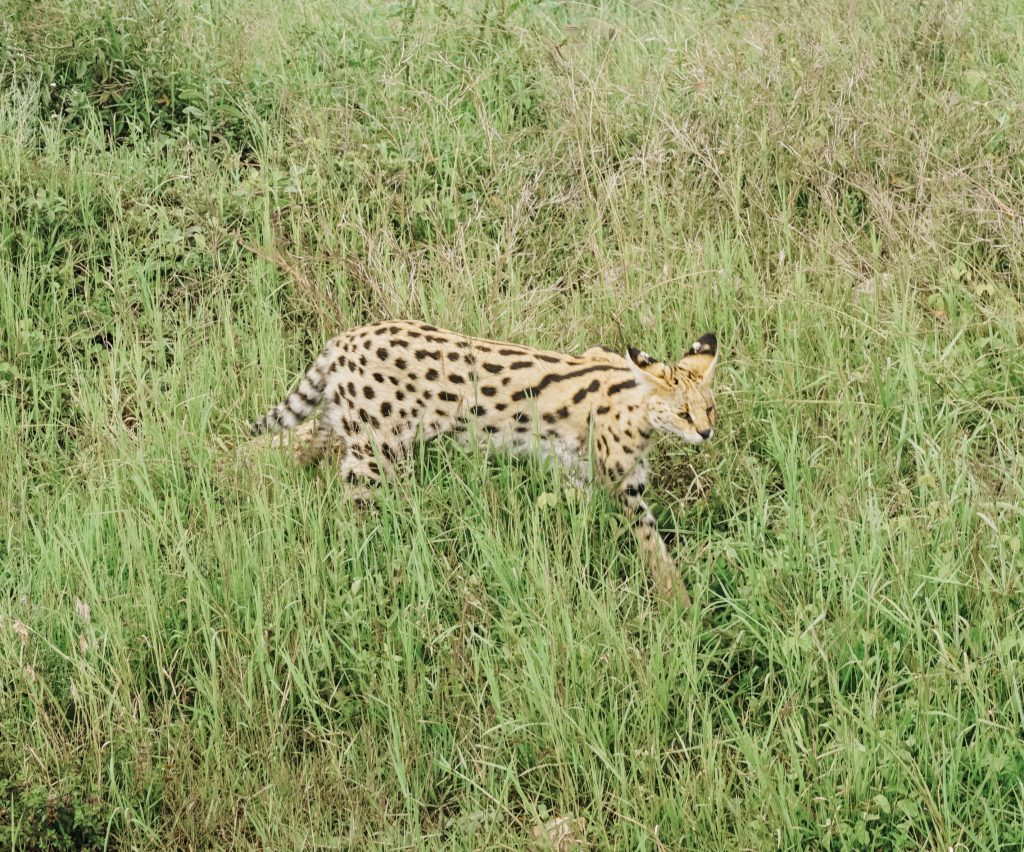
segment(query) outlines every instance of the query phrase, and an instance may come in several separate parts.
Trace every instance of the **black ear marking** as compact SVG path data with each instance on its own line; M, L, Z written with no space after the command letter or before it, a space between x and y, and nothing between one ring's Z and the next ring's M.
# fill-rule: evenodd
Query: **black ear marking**
M714 356L717 352L717 337L712 333L707 333L693 343L691 350L691 354L704 354Z
M639 367L645 367L650 366L653 362L652 358L645 352L641 351L634 347L628 347L627 350L630 360Z

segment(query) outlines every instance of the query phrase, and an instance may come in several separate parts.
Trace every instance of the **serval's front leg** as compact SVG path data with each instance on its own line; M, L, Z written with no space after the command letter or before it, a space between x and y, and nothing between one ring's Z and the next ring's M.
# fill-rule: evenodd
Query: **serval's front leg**
M677 600L684 606L689 607L691 602L688 593L663 539L657 530L655 519L643 497L647 485L648 475L646 464L640 461L616 483L616 488L628 514L636 518L634 532L642 551L651 567L658 592L665 598Z

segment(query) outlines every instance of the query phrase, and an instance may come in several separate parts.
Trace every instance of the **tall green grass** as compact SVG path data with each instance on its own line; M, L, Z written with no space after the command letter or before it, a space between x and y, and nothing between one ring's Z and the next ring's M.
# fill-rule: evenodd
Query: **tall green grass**
M517 2L377 3L0 0L0 833L14 848L522 848L559 817L593 848L1020 848L1024 843L1024 498L1021 427L1024 422L1024 11L1018 2ZM442 442L424 449L366 513L352 507L330 464L305 472L275 453L237 452L248 420L278 400L326 337L349 324L386 317L419 317L466 332L575 351L599 343L673 356L706 329L722 341L717 438L698 453L667 440L655 451L655 504L696 602L689 612L658 606L622 515L606 494L569 491L557 471Z

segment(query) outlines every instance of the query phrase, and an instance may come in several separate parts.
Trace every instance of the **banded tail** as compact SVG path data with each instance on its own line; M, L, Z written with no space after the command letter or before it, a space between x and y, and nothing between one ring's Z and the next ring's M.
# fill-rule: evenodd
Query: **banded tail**
M261 435L269 431L279 431L294 428L307 419L321 401L326 383L326 371L330 361L329 354L326 349L316 360L301 380L296 390L291 393L279 404L271 409L261 418L251 424L252 435Z

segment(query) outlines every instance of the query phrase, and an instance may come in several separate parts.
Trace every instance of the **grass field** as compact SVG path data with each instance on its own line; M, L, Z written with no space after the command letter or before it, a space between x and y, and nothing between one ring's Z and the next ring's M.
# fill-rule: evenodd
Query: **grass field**
M207 0L0 0L0 843L15 848L249 848L524 849L554 823L591 849L1020 849L1024 844L1024 34L1021 2L848 1L682 2ZM665 439L654 451L654 503L695 601L688 612L659 605L621 512L607 494L568 491L557 471L441 441L423 450L367 512L352 507L331 465L298 471L279 453L246 449L246 422L279 401L327 337L350 324L388 317L420 318L465 332L576 352L597 343L673 356L708 329L721 340L716 439L699 452Z

